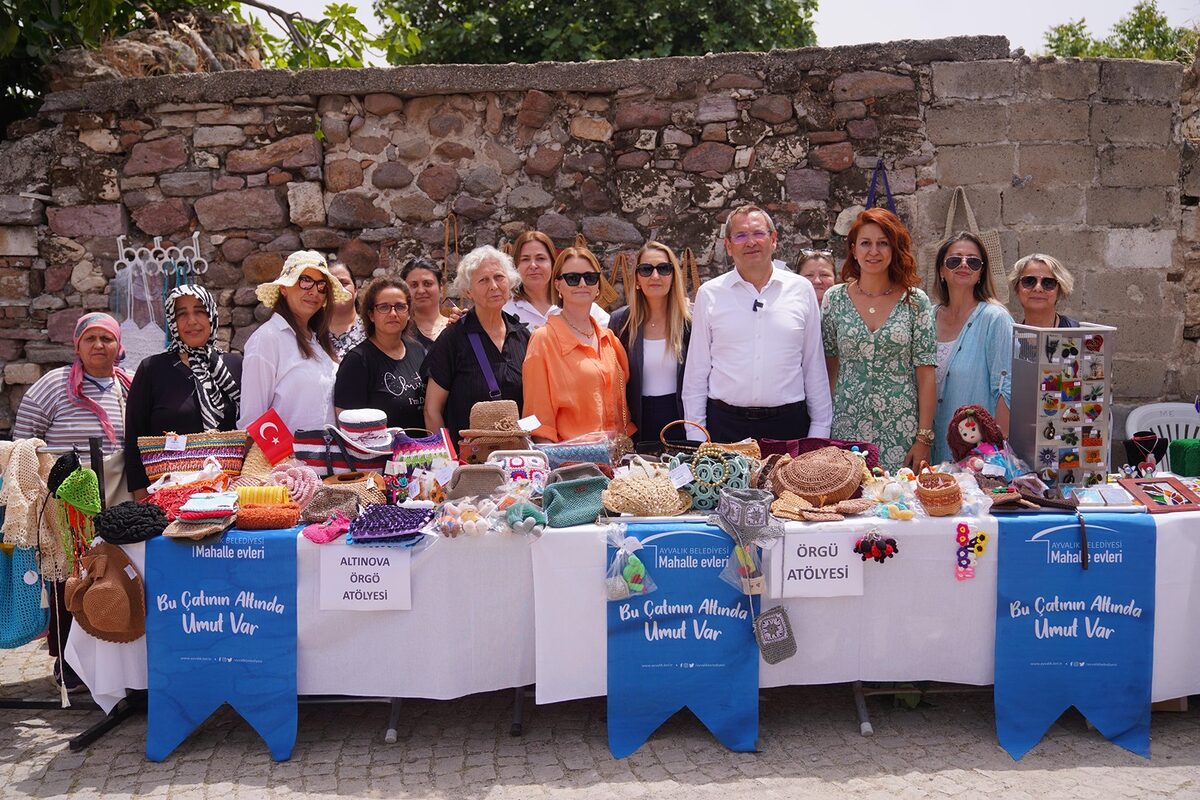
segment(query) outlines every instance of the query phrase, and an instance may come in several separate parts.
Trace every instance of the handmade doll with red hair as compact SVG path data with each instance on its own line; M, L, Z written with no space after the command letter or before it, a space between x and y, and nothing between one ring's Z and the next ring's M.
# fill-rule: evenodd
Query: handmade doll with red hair
M997 423L991 414L980 405L966 405L958 408L951 419L947 432L947 442L956 462L960 462L972 455L984 458L999 453L1003 453L1005 449L1004 437Z

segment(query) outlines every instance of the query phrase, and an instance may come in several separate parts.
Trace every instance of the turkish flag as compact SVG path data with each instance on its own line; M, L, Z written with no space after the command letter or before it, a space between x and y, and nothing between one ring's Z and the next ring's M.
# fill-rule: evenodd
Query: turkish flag
M280 417L274 409L269 409L249 426L247 431L250 436L259 446L267 460L273 465L293 455L293 436Z

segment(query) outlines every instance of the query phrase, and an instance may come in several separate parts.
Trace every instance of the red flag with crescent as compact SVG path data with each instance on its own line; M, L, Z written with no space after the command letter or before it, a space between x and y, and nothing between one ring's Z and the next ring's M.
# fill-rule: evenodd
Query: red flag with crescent
M267 460L273 465L293 455L293 436L280 417L274 409L269 409L249 426L247 432L263 452Z

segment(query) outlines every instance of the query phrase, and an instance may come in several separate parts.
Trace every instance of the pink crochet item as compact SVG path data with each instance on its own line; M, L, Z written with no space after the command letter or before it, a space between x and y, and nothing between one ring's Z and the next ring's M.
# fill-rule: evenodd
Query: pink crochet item
M289 491L289 500L295 503L302 509L306 506L321 485L321 481L313 469L292 459L281 462L273 468L269 478L269 485L281 485L287 487Z
M327 523L321 523L311 524L305 527L302 532L304 536L314 543L319 544L330 543L346 533L351 523L341 512L337 510Z

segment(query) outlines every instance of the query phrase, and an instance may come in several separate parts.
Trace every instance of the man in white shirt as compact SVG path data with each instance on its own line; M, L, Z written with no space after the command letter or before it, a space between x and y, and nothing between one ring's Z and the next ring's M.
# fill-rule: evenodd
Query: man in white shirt
M692 332L682 392L686 418L706 425L714 441L734 442L748 437L786 439L829 436L832 418L832 403L823 350L820 313L812 283L797 274L777 268L771 261L778 241L774 225L767 212L751 204L734 209L725 226L725 247L736 268L701 285L693 309Z

